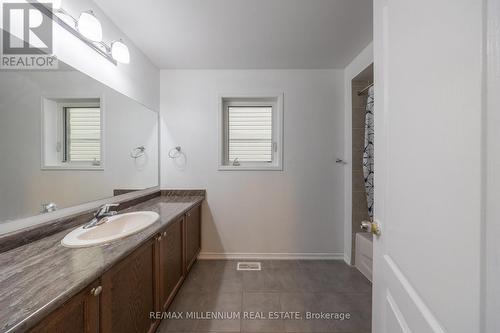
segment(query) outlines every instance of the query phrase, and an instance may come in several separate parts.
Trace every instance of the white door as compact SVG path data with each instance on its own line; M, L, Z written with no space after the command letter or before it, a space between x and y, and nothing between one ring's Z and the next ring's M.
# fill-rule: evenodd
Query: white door
M500 333L500 243L499 239L500 231L499 217L500 213L500 172L500 153L500 111L500 15L500 0L487 0L487 34L486 91L486 105L487 109L485 129L487 133L486 164L487 175L485 180L486 188L485 238L486 242L485 251L486 258L485 283L483 290L485 294L485 314L484 327L486 333Z
M380 333L406 332L423 333L431 332L476 333L480 331L480 246L482 210L482 115L483 0L374 0L375 116L375 217L381 225L381 235L374 238L373 332Z

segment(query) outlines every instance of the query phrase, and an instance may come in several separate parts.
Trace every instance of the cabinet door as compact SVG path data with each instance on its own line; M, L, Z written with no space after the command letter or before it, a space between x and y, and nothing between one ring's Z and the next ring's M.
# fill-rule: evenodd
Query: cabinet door
M63 333L67 332L82 333L97 333L99 330L99 291L95 292L99 286L98 282L94 282L89 286L66 302L66 303L47 317L30 331L38 333Z
M167 309L181 284L184 276L183 267L183 230L184 218L182 218L168 226L166 230L162 232L158 238L159 246L159 254L158 259L159 275L160 305L161 309Z
M155 250L155 244L152 238L122 261L113 267L102 276L101 317L101 331L105 333L112 333L116 332L125 333L139 333L154 332L156 322L150 318L150 313L155 311L155 276L154 272Z
M186 215L186 228L185 226L186 234L186 269L189 270L195 261L200 251L201 247L201 206L198 206L191 209Z

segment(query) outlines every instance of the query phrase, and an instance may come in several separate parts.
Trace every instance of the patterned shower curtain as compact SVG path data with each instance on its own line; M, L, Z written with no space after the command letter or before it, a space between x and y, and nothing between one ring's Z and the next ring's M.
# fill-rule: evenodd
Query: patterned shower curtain
M373 218L374 200L374 112L374 87L369 87L365 112L365 136L363 156L363 170L368 209L369 218Z

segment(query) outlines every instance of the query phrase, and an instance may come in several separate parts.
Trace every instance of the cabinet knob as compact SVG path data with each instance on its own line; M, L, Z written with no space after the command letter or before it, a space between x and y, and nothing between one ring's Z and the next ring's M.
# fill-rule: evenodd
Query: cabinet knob
M167 233L166 231L164 232L163 233L163 237L165 237Z
M100 294L102 291L102 286L97 286L99 287L92 288L91 293L91 295L96 296L100 295Z
M161 234L158 238L158 241L161 241L162 237Z

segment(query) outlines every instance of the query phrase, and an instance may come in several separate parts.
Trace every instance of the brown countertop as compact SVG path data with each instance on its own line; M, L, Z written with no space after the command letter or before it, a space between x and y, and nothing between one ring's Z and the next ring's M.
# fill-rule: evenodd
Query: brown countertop
M143 210L156 212L161 216L157 222L139 233L106 245L76 249L63 247L60 242L71 229L65 230L39 240L0 254L0 332L24 332L85 287L98 278L107 270L120 260L126 256L161 229L193 207L199 204L204 200L204 196L178 196L174 194L158 196L119 212L139 211Z

